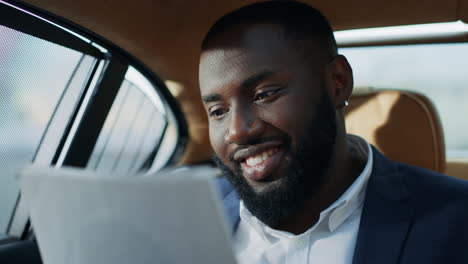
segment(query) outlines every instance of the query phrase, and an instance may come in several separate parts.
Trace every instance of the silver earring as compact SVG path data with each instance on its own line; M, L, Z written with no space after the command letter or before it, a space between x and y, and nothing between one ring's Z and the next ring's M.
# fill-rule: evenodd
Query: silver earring
M349 104L348 100L345 100L344 103L345 106L348 106Z

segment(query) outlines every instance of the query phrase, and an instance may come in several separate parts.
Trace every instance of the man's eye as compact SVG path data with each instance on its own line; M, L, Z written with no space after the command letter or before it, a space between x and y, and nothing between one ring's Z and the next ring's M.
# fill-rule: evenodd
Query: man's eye
M210 117L218 118L223 116L223 115L227 113L227 109L221 108L216 108L218 109L214 109L209 112Z
M254 100L256 101L260 101L265 99L275 94L280 90L278 89L270 89L272 90L263 91L256 94L255 93Z

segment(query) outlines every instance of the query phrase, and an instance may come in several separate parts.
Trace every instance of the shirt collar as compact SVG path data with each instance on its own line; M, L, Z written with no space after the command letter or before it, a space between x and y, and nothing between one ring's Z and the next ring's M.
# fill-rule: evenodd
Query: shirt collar
M373 165L372 150L370 144L360 137L352 135L348 135L348 141L354 150L363 151L367 157L367 162L362 172L349 188L341 195L342 196L321 213L319 219L315 225L301 235L310 233L318 227L324 225L329 232L333 232L347 220L355 210L361 206L364 200L367 183L371 174ZM250 213L244 205L243 201L241 201L239 210L241 220L252 228L266 240L271 241L277 239L293 237L292 233L273 229L263 223Z
M367 147L367 161L365 166L362 172L349 188L342 195L330 208L336 203L336 207L330 212L330 216L328 222L329 231L332 232L338 228L342 223L348 219L355 210L363 204L364 199L368 181L371 174L372 173L373 161L372 149L369 143L368 143L363 139L359 137L349 135L350 141L355 140L356 147L360 148Z

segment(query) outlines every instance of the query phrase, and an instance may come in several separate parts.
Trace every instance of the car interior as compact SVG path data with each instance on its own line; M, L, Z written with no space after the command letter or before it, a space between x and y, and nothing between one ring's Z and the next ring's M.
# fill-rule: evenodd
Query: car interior
M0 166L4 173L0 178L0 263L42 263L31 225L14 176L24 166L31 163L54 167L71 166L96 171L132 173L151 173L169 166L210 164L213 153L209 142L206 113L201 103L198 84L198 64L201 41L211 25L223 14L255 1L228 0L224 1L144 0L131 1L53 0L0 0L0 126L4 138L0 142ZM340 52L348 58L355 74L355 88L345 113L347 132L361 136L393 160L414 165L468 181L468 124L465 117L468 111L467 73L468 64L468 0L398 0L382 2L366 0L349 1L303 0L323 12L334 28Z

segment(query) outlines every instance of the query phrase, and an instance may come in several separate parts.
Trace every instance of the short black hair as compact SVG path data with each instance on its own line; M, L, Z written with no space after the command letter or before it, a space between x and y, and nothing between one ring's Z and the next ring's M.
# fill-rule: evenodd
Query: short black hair
M301 2L284 0L271 1L259 2L239 8L225 15L216 21L205 36L201 45L202 50L206 49L210 41L220 34L226 31L236 25L254 23L268 23L277 24L284 27L287 35L301 42L312 40L318 41L327 51L331 59L337 55L337 47L332 28L325 16L317 9Z

